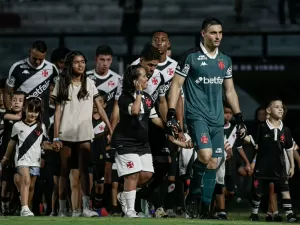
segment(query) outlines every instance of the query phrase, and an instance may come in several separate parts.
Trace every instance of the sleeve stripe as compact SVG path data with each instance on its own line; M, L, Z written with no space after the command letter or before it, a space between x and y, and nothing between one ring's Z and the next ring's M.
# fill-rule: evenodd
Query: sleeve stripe
M186 77L187 75L177 70L176 71L175 73L183 77Z
M100 96L99 92L98 94L97 92L93 97L94 99Z
M228 79L232 78L232 76L225 76L224 79Z

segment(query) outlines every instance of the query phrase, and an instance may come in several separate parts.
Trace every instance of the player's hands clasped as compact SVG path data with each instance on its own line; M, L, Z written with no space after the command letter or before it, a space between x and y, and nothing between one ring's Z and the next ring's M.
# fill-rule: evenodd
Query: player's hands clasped
M243 139L246 137L247 131L246 124L245 126L244 120L242 114L243 113L238 113L234 115L235 119L237 123L237 131L236 133L238 138Z
M174 108L169 108L167 115L166 127L167 129L167 134L171 135L175 137L175 135L182 131L180 127L179 123L176 118L176 112Z

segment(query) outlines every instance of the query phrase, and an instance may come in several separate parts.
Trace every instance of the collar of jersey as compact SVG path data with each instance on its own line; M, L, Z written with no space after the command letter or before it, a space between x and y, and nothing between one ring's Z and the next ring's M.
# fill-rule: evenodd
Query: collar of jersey
M273 130L274 129L279 129L281 131L283 127L283 124L281 120L280 122L280 126L277 128L272 125L268 119L266 121L267 126L268 124L269 129Z
M99 79L107 79L110 75L110 70L108 70L108 73L106 75L102 76L98 74L97 73L95 69L93 71L95 77L97 77Z
M218 47L214 56L209 55L208 51L207 51L201 41L200 43L200 47L205 55L209 58L211 59L215 59L217 56L219 52L218 49Z
M43 68L45 63L45 61L44 59L40 66L36 67L35 67L30 63L29 58L26 58L26 61L28 65L32 68L36 70L39 70Z
M230 122L228 123L229 125L225 127L225 126L224 124L224 129L229 129L231 127L231 123Z
M167 64L167 62L168 62L170 58L167 56L165 61L157 64L157 66L165 66L163 65Z

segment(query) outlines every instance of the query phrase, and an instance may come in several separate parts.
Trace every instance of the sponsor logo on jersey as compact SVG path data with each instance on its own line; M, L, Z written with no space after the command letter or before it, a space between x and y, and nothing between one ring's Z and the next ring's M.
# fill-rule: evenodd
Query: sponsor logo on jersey
M26 64L22 65L19 67L22 69L29 69L29 66Z
M110 92L107 97L107 102L109 102L114 96L114 92Z
M208 64L206 62L202 61L200 65L201 66L207 66Z
M207 60L207 57L205 55L202 55L198 56L197 60Z
M10 77L7 83L9 84L7 85L14 85L14 84L16 80L14 77Z
M199 84L202 82L205 84L222 84L223 82L223 78L219 77L209 78L204 77L200 77L195 81L198 85Z
M21 73L24 74L29 74L31 73L27 70L25 70Z
M188 74L190 69L190 65L189 64L185 64L184 69L183 67L182 73L187 74Z
M232 76L232 66L231 66L227 69L226 74L228 76Z
M47 80L44 84L40 84L35 90L32 94L34 97L38 97L39 96L49 87L50 81L49 79L48 82Z

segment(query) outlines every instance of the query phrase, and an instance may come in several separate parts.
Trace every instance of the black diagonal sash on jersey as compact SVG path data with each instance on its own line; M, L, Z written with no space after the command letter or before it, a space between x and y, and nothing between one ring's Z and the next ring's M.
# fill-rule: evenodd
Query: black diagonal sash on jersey
M36 128L26 137L26 138L23 143L21 147L19 147L19 151L18 160L20 160L27 152L37 140L40 136L41 135L43 135L43 132L39 131L38 132Z
M173 63L169 61L164 65L160 65L162 66L158 65L156 68L157 70L162 71L166 68L171 64Z
M44 65L43 69L37 70L37 72L23 82L18 89L19 90L24 92L28 94L32 94L36 91L39 97L48 87L50 83L50 79L52 78L53 71L46 76L42 76L41 73L42 70L49 70L47 67L46 63L45 66Z

